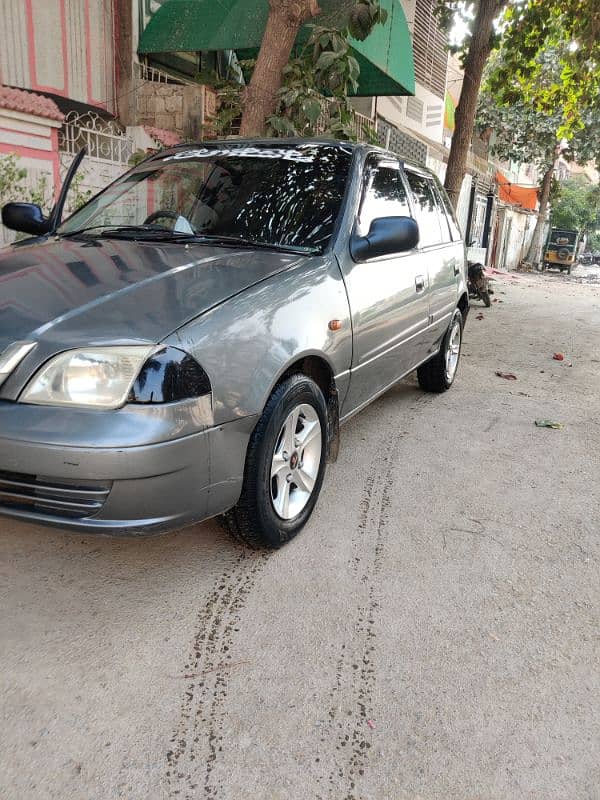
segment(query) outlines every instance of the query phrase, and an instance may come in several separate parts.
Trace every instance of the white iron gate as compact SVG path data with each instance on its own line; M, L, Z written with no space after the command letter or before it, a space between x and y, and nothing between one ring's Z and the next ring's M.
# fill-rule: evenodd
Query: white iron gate
M74 211L73 205L79 205L86 195L94 194L114 180L129 168L129 161L134 151L134 142L118 123L104 119L94 112L83 113L68 112L59 135L59 152L61 179L62 179L75 155L85 146L87 152L80 168L81 177L75 179L74 191L70 191L67 203L67 212Z

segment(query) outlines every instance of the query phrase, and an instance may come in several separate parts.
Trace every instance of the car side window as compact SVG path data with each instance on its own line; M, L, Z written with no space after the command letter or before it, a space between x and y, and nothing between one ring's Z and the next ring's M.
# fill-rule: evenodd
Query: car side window
M434 193L432 180L423 175L407 171L406 175L412 191L415 204L415 217L419 227L421 248L439 244L450 239L448 224L441 218L441 213ZM442 221L446 229L442 228Z
M366 236L373 220L381 217L398 216L410 216L411 212L405 188L401 178L399 167L389 163L379 163L371 166L358 217L357 233L361 236Z

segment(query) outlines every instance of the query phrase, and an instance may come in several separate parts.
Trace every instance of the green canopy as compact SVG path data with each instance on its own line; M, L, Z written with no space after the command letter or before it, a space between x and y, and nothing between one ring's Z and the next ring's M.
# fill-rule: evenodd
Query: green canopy
M251 52L257 52L262 40L268 14L268 0L167 0L153 16L141 35L138 50L142 54L230 50L243 51L244 58ZM348 40L360 66L360 78L356 96L395 95L414 94L415 86L412 41L400 0L380 0L380 5L389 12L385 25L376 25L365 41ZM340 3L333 0L321 0L322 15L314 19L315 24L334 25L341 20ZM299 35L299 41L307 39L306 25Z

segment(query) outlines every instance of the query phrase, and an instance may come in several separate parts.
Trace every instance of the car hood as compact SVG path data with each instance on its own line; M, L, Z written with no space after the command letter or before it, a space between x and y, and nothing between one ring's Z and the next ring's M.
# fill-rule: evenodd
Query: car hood
M195 244L141 242L101 239L82 241L64 239L26 246L10 247L0 253L0 352L13 341L32 339L55 343L57 347L116 341L138 341L159 342L178 327L254 284L289 267L304 256L264 250L227 248Z

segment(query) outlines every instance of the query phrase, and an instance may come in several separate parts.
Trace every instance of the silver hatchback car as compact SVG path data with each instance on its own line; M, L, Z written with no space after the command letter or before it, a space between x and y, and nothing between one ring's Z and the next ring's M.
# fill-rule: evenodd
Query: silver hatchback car
M124 175L59 226L61 202L47 220L37 206L13 203L3 208L4 225L36 235L0 253L0 514L98 533L133 534L163 531L221 514L234 534L251 545L277 547L293 537L308 520L319 496L327 460L336 460L340 425L415 368L423 390L438 392L448 389L455 378L468 306L464 244L443 188L427 170L402 163L398 156L370 146L315 140L237 140L174 148L151 157Z

